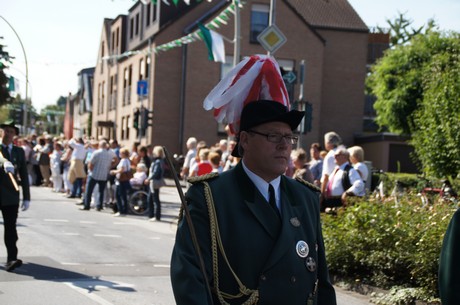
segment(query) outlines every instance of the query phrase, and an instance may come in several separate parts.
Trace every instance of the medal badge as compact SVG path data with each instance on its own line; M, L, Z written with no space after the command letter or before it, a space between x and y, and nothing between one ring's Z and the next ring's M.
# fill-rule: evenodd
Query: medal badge
M305 241L301 240L297 242L296 247L296 251L299 257L304 258L308 256L309 252L309 247L307 243Z

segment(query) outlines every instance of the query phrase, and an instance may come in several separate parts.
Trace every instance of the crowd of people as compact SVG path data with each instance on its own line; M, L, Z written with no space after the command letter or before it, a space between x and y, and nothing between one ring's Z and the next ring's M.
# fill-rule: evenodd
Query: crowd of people
M324 148L317 142L311 144L309 154L302 148L293 149L289 163L284 174L293 178L299 178L312 184L321 189L321 211L325 211L335 207L346 206L347 197L354 196L364 196L366 192L366 182L370 171L364 161L364 150L359 146L345 147L340 136L335 132L329 132L324 135ZM187 151L180 175L185 180L191 177L200 176L214 172L221 173L235 167L241 159L231 155L237 142L233 138L223 139L209 147L205 141L199 141L194 137L190 137L187 142Z
M99 212L106 207L111 207L115 216L125 216L128 211L128 199L131 189L142 189L148 192L149 220L154 221L161 221L161 204L159 194L160 188L165 185L163 174L164 170L164 153L161 146L141 146L136 141L130 149L126 147L120 147L116 140L103 139L97 140L90 138L74 138L67 140L62 137L54 137L46 133L39 136L33 134L27 137L14 137L13 142L24 150L27 168L28 180L31 185L50 188L54 192L61 193L69 198L82 199L76 204L81 206L81 210L90 210L92 206Z

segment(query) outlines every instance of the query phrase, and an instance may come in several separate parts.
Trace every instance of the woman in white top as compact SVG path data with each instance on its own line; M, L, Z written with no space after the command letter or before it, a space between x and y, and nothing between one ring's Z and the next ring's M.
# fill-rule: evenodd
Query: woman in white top
M131 188L129 180L122 179L122 173L126 173L131 172L131 163L129 159L130 154L128 148L122 148L120 151L120 160L115 170L111 170L110 173L112 175L116 175L116 181L115 179L116 188L116 192L117 206L118 212L113 216L125 216L127 213L128 201L127 196L128 198L128 192Z
M368 170L367 166L363 163L364 161L364 152L361 146L354 146L349 148L348 149L348 150L350 154L350 160L355 170L357 170L361 177L361 178L365 184L368 178Z

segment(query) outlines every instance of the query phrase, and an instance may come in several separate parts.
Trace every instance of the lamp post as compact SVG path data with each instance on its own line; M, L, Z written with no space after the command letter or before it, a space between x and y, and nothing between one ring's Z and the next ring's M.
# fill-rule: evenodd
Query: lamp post
M28 76L28 65L27 58L24 46L18 34L11 24L2 16L0 14L0 18L2 18L14 32L19 41L24 55L26 72L25 76L26 78L25 98L24 111L23 120L23 124L24 132L28 131L27 130L27 116L28 108L27 110L28 100L28 83L29 85Z

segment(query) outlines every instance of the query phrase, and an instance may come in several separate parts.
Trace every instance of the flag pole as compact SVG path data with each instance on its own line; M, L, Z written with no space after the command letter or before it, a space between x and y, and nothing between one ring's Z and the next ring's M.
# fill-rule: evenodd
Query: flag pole
M238 64L240 57L240 10L239 8L240 0L233 0L234 6L235 17L234 32L234 47L233 66L235 66Z

